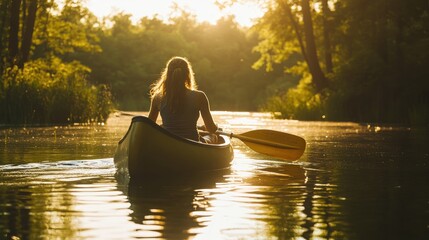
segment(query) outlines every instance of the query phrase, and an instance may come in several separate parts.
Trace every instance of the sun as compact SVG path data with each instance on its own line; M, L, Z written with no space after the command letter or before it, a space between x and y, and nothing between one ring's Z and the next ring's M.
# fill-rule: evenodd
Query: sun
M253 20L262 16L263 12L260 7L253 0L245 3L237 3L226 7L221 10L215 3L215 0L205 0L201 1L191 0L146 0L142 1L136 0L87 0L86 3L90 11L100 18L110 15L122 12L127 13L131 15L132 20L136 22L143 17L156 17L167 21L172 15L175 4L181 9L188 11L196 16L197 21L202 22L207 22L214 24L222 17L228 15L234 15L237 23L243 26L248 27L253 24Z

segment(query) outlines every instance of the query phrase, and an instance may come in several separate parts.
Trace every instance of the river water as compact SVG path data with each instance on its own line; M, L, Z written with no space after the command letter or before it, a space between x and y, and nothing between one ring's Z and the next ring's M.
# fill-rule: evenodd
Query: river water
M214 112L215 120L227 131L238 133L256 129L270 129L287 132L304 137L307 142L307 148L300 160L291 162L276 159L253 152L239 140L233 139L235 157L230 169L190 178L170 179L152 179L133 185L125 178L117 174L112 160L118 140L126 133L132 116L114 114L105 125L0 128L0 239L212 239L429 239L429 135L427 131L397 126L371 125L354 123L310 122L271 119L269 115L261 113Z

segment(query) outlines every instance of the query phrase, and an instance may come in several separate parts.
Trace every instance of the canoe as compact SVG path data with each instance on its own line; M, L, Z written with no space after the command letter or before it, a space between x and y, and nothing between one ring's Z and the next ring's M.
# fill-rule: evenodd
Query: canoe
M132 118L130 126L124 137L119 141L114 158L115 164L119 172L125 172L129 174L130 178L140 178L146 175L160 174L179 173L188 174L193 172L197 172L220 169L229 167L233 158L233 150L229 138L224 136L220 136L220 144L208 144L182 138L169 132L146 117L141 116L137 116Z

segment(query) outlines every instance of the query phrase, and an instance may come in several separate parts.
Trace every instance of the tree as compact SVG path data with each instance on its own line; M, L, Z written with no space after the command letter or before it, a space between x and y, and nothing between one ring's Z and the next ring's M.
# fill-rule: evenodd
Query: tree
M2 1L0 11L8 16L0 17L0 33L1 45L7 42L7 48L0 48L1 59L0 104L0 122L16 124L25 123L53 123L105 121L111 110L110 92L103 86L93 86L88 84L87 75L91 70L76 60L76 56L80 53L100 50L94 34L97 30L96 25L96 18L80 5L82 1L76 0L66 0L62 9L54 14L51 10L56 8L55 2L51 0L15 0L11 1Z
M311 73L314 85L319 92L326 88L327 84L327 80L320 66L319 59L317 52L314 33L313 30L313 22L310 7L309 0L301 0L302 13L303 17L304 31L306 46L307 58L306 58L310 73Z
M29 59L30 49L32 42L38 6L38 0L29 0L28 6L26 1L22 0L15 0L11 2L9 8L9 27L8 42L9 42L8 49L8 64L12 66L16 65L20 68L24 68L24 63ZM7 8L9 6L5 3L2 3L3 8ZM21 29L22 34L19 33Z
M57 56L66 61L71 61L77 58L80 53L87 52L93 53L101 51L98 34L99 30L99 24L97 19L87 8L83 7L81 1L71 0L66 0L62 8L58 10L60 14L51 14L48 10L43 11L43 18L41 17L35 30L34 49L35 54L33 58L42 58L50 56ZM46 7L53 9L58 8L54 5L47 5Z
M263 62L267 64L274 59L278 63L289 58L296 49L290 44L295 42L299 44L300 52L307 65L312 78L313 84L317 92L323 91L328 85L328 80L323 72L319 61L318 52L316 45L316 39L313 28L313 18L309 0L293 1L274 0L270 3L270 7L257 28L265 30L261 35L262 39L275 37L275 44L265 42L256 48L262 55ZM263 57L267 54L275 56L272 58ZM296 38L290 38L293 34ZM277 27L284 26L284 29ZM282 17L282 15L287 16L287 18ZM261 66L261 62L256 65ZM283 49L286 47L290 49Z
M328 3L328 0L322 0L323 23L323 35L324 49L325 55L324 53L325 59L325 64L327 73L332 73L333 71L332 54L331 41L331 37L330 16L330 11Z
M378 0L370 3L359 0L346 0L335 3L336 36L338 43L338 61L343 63L337 67L334 79L338 90L335 95L336 102L343 102L341 118L348 120L355 119L362 121L397 122L409 123L429 121L429 114L425 109L429 106L428 91L429 87L426 80L429 76L429 72L422 62L429 61L429 45L424 43L429 40L428 2L423 0L417 0L410 4L397 0L392 1ZM337 105L336 109L340 109Z

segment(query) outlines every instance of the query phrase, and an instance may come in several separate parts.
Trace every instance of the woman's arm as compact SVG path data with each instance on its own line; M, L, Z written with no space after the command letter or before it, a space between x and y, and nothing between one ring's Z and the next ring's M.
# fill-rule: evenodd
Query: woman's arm
M203 119L205 126L206 130L211 133L215 133L216 132L218 128L215 122L214 121L210 111L210 105L207 97L205 93L201 91L200 92L200 98L199 96L200 103L200 107L201 115Z
M160 98L157 96L156 96L151 100L151 104L148 117L150 119L154 122L156 122L159 114L159 104Z

